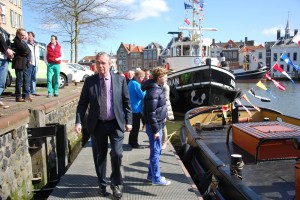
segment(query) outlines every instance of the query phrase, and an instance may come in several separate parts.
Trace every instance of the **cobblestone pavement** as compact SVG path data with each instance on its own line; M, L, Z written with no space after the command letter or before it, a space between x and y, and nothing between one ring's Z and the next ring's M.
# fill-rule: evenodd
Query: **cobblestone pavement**
M0 116L3 117L14 114L15 113L22 110L29 109L35 106L44 104L73 94L76 93L80 94L83 84L84 83L78 83L76 86L74 83L70 83L69 85L64 87L63 89L59 89L59 96L57 97L47 98L47 89L46 85L40 86L37 87L37 93L41 95L42 96L32 96L33 100L32 102L27 101L25 102L15 102L14 89L15 91L14 86L8 87L5 91L5 92L1 97L0 101L2 101L5 105L9 105L10 107L6 109L2 108L0 108Z

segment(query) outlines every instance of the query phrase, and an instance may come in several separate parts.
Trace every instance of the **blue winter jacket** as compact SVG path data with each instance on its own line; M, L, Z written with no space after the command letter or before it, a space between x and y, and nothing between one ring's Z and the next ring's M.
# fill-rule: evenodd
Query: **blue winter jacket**
M166 99L164 93L163 88L156 83L153 79L149 79L143 83L141 89L146 92L146 94L144 98L143 113L143 114L146 124L150 124L153 134L158 133L160 129L164 126L166 115L167 110L166 105Z
M134 113L141 113L142 111L142 109L143 99L145 95L145 91L142 91L141 89L141 85L137 80L133 79L128 83L128 89L130 97L131 105L133 114Z

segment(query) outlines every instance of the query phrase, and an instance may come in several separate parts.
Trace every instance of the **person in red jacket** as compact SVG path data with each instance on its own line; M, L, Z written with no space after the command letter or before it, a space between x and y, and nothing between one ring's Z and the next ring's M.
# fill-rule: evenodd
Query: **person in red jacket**
M46 54L46 58L45 60L47 64L47 80L48 98L52 97L53 93L55 97L58 97L59 82L60 70L60 64L63 58L63 52L62 47L58 44L57 40L57 36L51 34L51 38L50 42L47 46L45 56ZM52 79L54 73L54 87L53 89L52 83Z

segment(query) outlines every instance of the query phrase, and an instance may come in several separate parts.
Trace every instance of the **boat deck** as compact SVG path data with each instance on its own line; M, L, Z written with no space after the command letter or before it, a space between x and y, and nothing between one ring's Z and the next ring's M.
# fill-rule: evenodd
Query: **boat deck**
M143 132L139 132L139 143L145 148L141 149L133 149L127 144L129 133L127 132L124 138L122 168L124 180L124 184L122 189L123 195L122 199L140 199L167 199L171 200L194 199L202 199L201 195L193 183L178 156L170 143L166 149L162 151L161 159L161 172L167 179L171 180L172 184L168 186L153 186L148 182L146 181L149 159L149 151L147 135ZM74 162L60 181L49 197L48 200L61 199L73 199L77 198L84 199L112 199L112 194L108 197L99 197L98 192L98 185L93 160L92 155L91 144L87 143L84 147ZM110 157L108 151L107 174L107 180L109 180L110 172ZM111 194L113 193L108 186L107 191Z
M281 160L277 160L261 161L256 164L255 161L255 157L239 147L233 143L231 137L229 137L229 143L226 145L227 128L217 130L203 130L198 137L202 139L197 144L206 144L211 151L226 165L224 167L226 171L228 168L228 174L230 174L231 154L238 154L242 155L242 159L245 165L242 170L242 180L262 199L295 199L295 165L296 161L295 159Z

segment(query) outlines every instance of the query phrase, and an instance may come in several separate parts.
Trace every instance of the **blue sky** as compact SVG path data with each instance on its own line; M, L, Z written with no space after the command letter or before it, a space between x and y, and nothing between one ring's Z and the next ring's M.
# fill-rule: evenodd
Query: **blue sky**
M246 36L249 40L254 40L256 44L262 44L266 41L276 41L276 30L280 28L282 34L287 22L289 12L289 23L292 36L295 28L300 30L300 0L253 0L249 1L241 0L229 0L225 1L215 0L206 0L203 12L204 18L203 27L213 28L217 28L218 32L204 32L204 37L209 37L218 41L226 42L231 39L235 41L244 40ZM187 12L184 8L184 2L190 2L186 0L119 0L118 2L127 6L134 10L133 14L134 20L123 23L123 27L112 30L109 38L103 39L99 38L101 44L97 45L86 44L79 46L79 60L88 55L94 55L96 51L103 51L115 53L121 43L132 44L145 46L155 41L165 47L172 37L166 33L170 31L178 31L178 27L184 25L184 20ZM23 6L24 26L26 30L35 32L37 42L49 43L51 32L40 29L42 23L37 20L33 20L33 18L38 18L38 14L30 12L25 4ZM67 43L62 43L66 59L69 59L70 48Z

